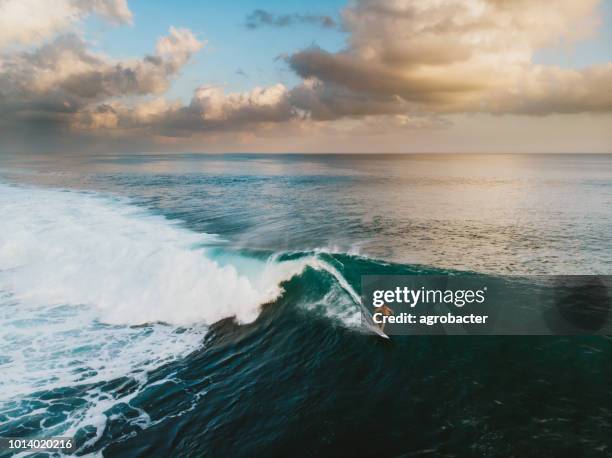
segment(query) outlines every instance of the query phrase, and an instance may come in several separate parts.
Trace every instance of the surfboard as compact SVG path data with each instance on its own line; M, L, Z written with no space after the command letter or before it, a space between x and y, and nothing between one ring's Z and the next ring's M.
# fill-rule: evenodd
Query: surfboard
M374 321L372 316L366 308L360 302L361 311L362 309L362 314L366 327L374 333L386 339L390 339L390 337L386 334L378 327Z

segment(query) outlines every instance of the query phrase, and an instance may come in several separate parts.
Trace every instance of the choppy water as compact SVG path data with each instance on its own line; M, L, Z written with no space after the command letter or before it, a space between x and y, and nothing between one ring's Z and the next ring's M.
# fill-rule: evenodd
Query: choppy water
M411 456L415 455L480 456L605 456L612 453L612 340L602 337L560 338L397 337L386 343L361 329L355 296L362 273L443 273L449 269L496 274L612 274L612 156L436 155L380 156L171 155L35 156L1 156L0 162L0 436L76 435L80 454L103 452L105 456L288 456Z

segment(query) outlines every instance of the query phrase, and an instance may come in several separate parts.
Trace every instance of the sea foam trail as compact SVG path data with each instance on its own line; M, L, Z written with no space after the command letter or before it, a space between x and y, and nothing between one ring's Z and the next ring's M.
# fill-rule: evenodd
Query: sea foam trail
M99 313L98 319L104 323L132 325L157 322L180 325L209 324L234 316L239 323L249 323L257 317L260 306L277 298L282 292L280 283L301 272L313 259L302 259L282 262L262 261L253 269L253 259L245 260L245 270L241 272L239 260L225 266L211 258L205 245L213 240L213 236L195 233L159 216L119 199L78 192L0 185L0 288L12 294L19 303L44 304L94 305Z

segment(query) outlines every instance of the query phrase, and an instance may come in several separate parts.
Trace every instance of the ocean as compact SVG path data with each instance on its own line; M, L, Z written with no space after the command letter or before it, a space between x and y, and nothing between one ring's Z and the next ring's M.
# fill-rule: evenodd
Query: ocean
M175 456L361 456L384 457L437 456L610 456L612 452L612 338L605 336L555 337L469 336L395 336L385 341L362 327L358 303L361 275L474 273L496 276L531 275L612 275L612 155L479 155L102 154L0 155L0 437L75 437L78 455L170 457Z

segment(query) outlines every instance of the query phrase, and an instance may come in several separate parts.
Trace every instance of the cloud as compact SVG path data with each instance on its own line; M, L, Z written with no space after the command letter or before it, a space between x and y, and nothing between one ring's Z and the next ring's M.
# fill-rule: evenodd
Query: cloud
M91 52L81 38L73 34L61 35L50 42L34 50L11 53L4 58L0 73L0 107L5 114L0 122L0 130L7 132L32 132L52 130L65 133L72 129L81 127L107 129L119 127L119 122L114 119L113 100L128 97L161 94L167 90L172 79L202 45L189 30L170 28L169 34L158 40L155 53L140 59L124 60L114 60L102 55Z
M282 27L287 27L302 24L313 25L325 28L335 28L337 25L335 20L329 16L325 15L294 14L276 15L264 10L258 9L248 15L246 19L245 26L250 29L256 29L263 26Z
M97 14L112 23L121 24L129 24L132 20L132 14L125 0L0 0L0 48L12 43L19 44L28 44L40 42L62 31L90 14Z
M85 42L75 34L63 35L33 51L27 51L11 54L5 58L0 75L0 86L4 97L35 98L57 94L68 98L87 99L97 99L118 96L162 93L168 88L169 81L202 45L189 30L171 28L168 35L159 39L155 54L146 56L142 59L116 61L88 50Z
M202 86L197 89L188 105L183 105L179 102L169 103L162 98L133 105L123 105L119 103L101 105L80 115L75 126L92 130L101 126L124 129L149 129L158 135L174 137L187 137L199 133L233 131L249 128L268 123L276 124L294 119L297 115L289 100L289 92L283 84L278 84L265 88L258 87L246 92L226 93L221 86Z
M132 14L128 7L126 0L80 0L76 3L82 8L84 7L89 8L95 13L100 15L110 21L119 24L132 24Z
M356 117L370 115L397 114L406 113L408 109L406 102L396 95L380 94L369 94L352 90L343 85L330 82L325 83L316 79L309 79L291 90L289 96L292 105L304 112L306 117L315 120L333 120L345 117Z
M178 29L174 27L170 27L168 35L159 39L156 46L156 57L160 59L162 63L168 66L167 68L170 73L174 73L188 61L192 55L200 49L203 45L193 34L189 29Z
M286 119L289 107L287 101L287 88L281 84L277 84L267 88L257 87L247 92L225 94L223 88L217 87L203 86L197 89L191 101L189 109L196 111L202 120L231 120L246 119L254 115L260 119L273 121Z
M349 33L348 46L339 52L330 53L318 48L305 49L289 56L287 60L292 69L303 78L317 80L328 88L318 90L330 100L331 92L341 90L344 95L336 97L339 101L346 100L348 91L355 93L351 98L370 97L375 102L385 96L400 98L410 110L441 113L476 112L540 114L590 111L611 111L610 96L601 93L604 87L612 85L612 71L608 63L582 70L570 70L533 64L534 53L542 47L583 39L593 32L597 23L597 0L561 0L551 9L548 2L521 0L444 0L433 2L423 2L415 0L362 0L354 3L343 12L344 26ZM373 113L380 111L380 104L374 103Z
M413 0L355 0L343 11L342 27L347 33L346 47L334 53L312 46L282 58L303 81L291 88L279 83L242 92L228 92L222 86L199 85L187 104L163 98L175 78L204 44L190 30L171 27L167 35L160 37L151 53L139 58L118 60L93 51L73 27L91 13L114 23L129 23L132 16L124 0L58 0L53 10L48 2L0 0L0 48L0 81L0 148L47 149L115 145L121 141L142 147L153 144L192 144L217 138L235 141L290 136L349 138L421 131L449 132L450 118L477 114L546 116L561 113L612 113L612 62L579 70L534 64L535 53L543 47L569 43L588 37L596 29L598 0L559 0L553 9L545 0L439 0L428 2ZM280 27L306 23L332 28L338 25L327 16L275 15L258 9L248 16L247 27L273 26Z

